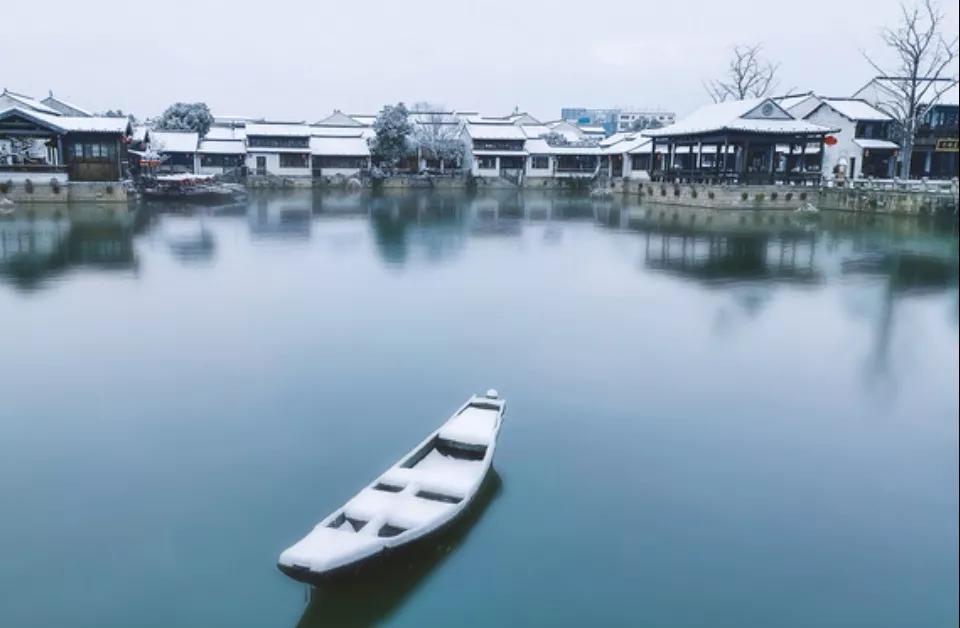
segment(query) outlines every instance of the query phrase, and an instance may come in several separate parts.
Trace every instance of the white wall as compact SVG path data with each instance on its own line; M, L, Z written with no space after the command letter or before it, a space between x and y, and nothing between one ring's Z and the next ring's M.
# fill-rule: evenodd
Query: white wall
M0 182L5 182L10 181L15 184L21 184L30 179L34 185L46 185L50 183L52 179L56 179L59 183L64 184L68 182L68 174L64 171L49 172L45 171L24 172L4 171L0 165Z
M847 160L847 178L860 178L863 159L862 149L854 143L856 124L828 107L822 106L806 119L813 123L832 128L840 128L839 132L831 134L837 139L837 143L831 147L824 144L824 154L822 166L822 173L830 179L833 175L833 168L842 158ZM851 158L855 159L853 172L849 171Z
M626 154L624 157L624 178L629 179L650 180L650 176L648 171L635 166L641 158L646 159L647 155L636 155Z
M259 152L248 152L246 159L249 174L253 175L257 175L257 156L266 157L266 170L268 174L278 176L295 176L308 177L312 176L312 171L310 166L303 168L281 168L279 153ZM304 153L309 153L305 148ZM308 158L308 164L311 162Z
M473 156L471 162L471 174L476 177L500 177L500 157L495 157L495 168L481 169L479 166L479 157Z
M551 156L546 156L548 161L547 168L543 169L532 168L533 160L534 155L531 155L526 158L525 167L525 176L529 178L552 178L554 174L554 167L555 159Z

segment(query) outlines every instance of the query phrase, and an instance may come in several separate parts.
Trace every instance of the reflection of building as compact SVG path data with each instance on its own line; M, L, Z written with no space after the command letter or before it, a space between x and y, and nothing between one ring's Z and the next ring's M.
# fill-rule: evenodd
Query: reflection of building
M279 198L261 198L251 199L247 211L248 222L251 234L260 237L277 237L310 239L312 227L312 197L290 198Z
M129 270L137 267L132 241L132 220L125 214L118 218L92 217L69 218L35 217L29 220L21 218L0 221L0 276L23 289L33 289L49 278L73 268L90 267L102 270Z
M629 226L644 233L644 262L647 267L703 281L739 281L744 280L812 283L821 281L822 273L815 265L816 234L792 223L795 217L785 213L773 223L771 215L765 224L755 212L719 212L694 208L681 209L663 206L630 212Z

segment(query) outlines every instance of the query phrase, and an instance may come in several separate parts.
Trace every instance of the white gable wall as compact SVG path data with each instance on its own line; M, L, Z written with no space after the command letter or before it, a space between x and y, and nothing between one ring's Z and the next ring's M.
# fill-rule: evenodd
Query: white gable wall
M847 177L859 178L861 173L863 158L862 149L854 141L857 124L827 106L821 106L806 118L810 122L833 128L840 128L839 132L832 134L838 141L834 146L824 145L824 152L822 170L823 174L829 178L833 177L833 169L842 158L847 160ZM850 160L854 158L853 171L850 170Z

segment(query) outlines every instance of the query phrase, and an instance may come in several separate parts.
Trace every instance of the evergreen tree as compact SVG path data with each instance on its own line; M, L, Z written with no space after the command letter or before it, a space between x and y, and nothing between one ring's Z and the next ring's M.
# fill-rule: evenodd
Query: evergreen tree
M167 108L157 122L157 128L161 130L175 130L196 131L201 137L205 135L214 121L213 117L206 103L182 103L178 102Z
M375 135L369 142L372 156L384 167L393 168L409 153L409 137L414 129L408 119L408 110L402 102L394 106L386 105L373 124Z

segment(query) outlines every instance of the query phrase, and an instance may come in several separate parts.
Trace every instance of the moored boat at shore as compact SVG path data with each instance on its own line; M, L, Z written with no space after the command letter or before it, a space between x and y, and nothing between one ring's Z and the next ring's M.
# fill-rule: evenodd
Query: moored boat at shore
M143 186L141 193L145 199L150 200L209 202L223 202L246 197L246 190L242 185L226 183L218 180L214 175L200 175L185 173L186 174L159 175L147 181Z
M316 584L340 574L344 574L370 561L439 532L462 515L474 500L490 470L506 404L492 389L483 396L472 396L448 420L393 466L314 527L312 531L281 554L278 561L278 569L296 580Z

